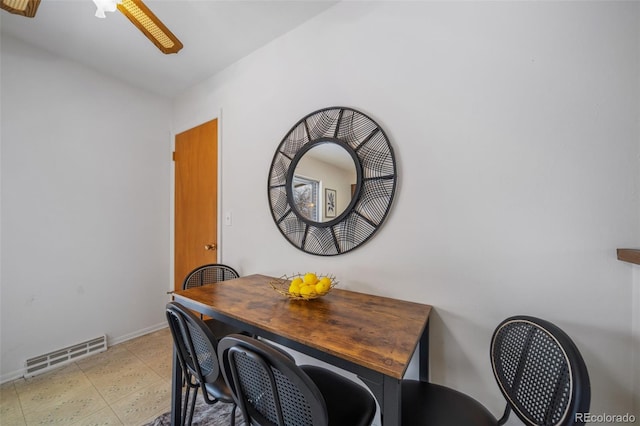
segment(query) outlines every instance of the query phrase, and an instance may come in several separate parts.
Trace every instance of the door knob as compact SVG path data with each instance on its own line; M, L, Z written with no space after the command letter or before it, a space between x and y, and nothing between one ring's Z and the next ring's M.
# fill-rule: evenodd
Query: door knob
M217 249L217 245L214 243L210 244L207 244L204 246L205 250L213 251Z

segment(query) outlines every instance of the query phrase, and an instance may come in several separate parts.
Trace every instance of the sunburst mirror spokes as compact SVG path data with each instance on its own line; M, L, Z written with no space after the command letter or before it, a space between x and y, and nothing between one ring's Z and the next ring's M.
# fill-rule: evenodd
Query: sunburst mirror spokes
M288 241L298 249L314 255L329 256L346 253L360 246L371 238L383 223L388 214L394 197L397 180L396 164L393 150L386 135L380 126L368 116L354 109L345 107L331 107L316 111L300 119L285 136L278 147L271 164L268 183L268 196L272 216L279 230Z

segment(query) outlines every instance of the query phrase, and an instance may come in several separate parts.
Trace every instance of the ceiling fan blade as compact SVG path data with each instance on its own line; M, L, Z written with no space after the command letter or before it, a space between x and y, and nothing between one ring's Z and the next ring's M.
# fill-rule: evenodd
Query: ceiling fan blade
M176 53L184 46L177 38L156 16L141 0L122 0L116 7L137 27L165 54Z
M31 18L35 16L37 10L41 0L1 0L0 8L14 14L20 15Z

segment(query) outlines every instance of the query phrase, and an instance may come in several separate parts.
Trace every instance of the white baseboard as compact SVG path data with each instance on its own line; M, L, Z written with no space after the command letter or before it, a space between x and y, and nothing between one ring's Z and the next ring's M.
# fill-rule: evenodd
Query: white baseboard
M133 339L168 327L167 322L162 322L157 324L122 336L111 338L107 336L107 346L110 347ZM0 384L1 384L25 377L26 367L15 371L3 374L0 377Z
M127 341L168 327L168 323L166 321L128 334L118 337L113 337L115 338L108 337L108 347L122 343Z
M24 368L17 371L6 373L1 376L0 377L0 384L3 384L23 377L25 373L26 369L27 368Z

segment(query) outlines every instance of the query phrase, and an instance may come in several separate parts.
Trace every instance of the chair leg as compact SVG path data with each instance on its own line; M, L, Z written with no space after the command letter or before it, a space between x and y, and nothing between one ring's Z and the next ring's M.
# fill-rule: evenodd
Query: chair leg
M195 405L199 389L199 387L195 387L194 389L194 393L193 398L191 402L191 407L189 416L189 420L186 426L191 426L194 414L195 409Z
M235 417L237 405L234 402L233 407L231 414L230 426L235 426Z
M191 388L187 385L185 391L184 399L183 403L182 412L181 425L186 425L185 421L186 421L187 412L188 404Z

